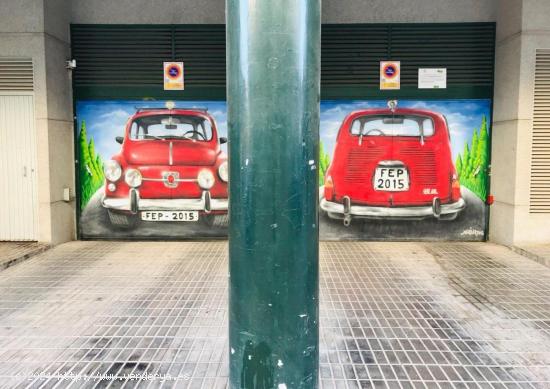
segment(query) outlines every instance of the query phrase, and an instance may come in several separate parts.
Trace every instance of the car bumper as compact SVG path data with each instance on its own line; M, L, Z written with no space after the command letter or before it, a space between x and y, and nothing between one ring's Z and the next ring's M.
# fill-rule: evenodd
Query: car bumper
M206 212L217 211L227 211L228 207L228 199L212 198L207 190L203 192L201 198L179 199L140 199L138 190L131 190L127 198L111 198L104 196L102 200L102 207L117 211L122 211L134 213L141 211L202 211Z
M328 213L329 217L336 219L344 219L345 217L360 218L387 219L419 219L431 217L439 218L443 215L451 215L456 214L463 210L466 206L465 201L461 198L456 202L448 204L443 204L436 210L434 206L398 207L383 207L356 205L350 205L349 212L346 212L344 204L328 201L323 197L320 204L321 209Z

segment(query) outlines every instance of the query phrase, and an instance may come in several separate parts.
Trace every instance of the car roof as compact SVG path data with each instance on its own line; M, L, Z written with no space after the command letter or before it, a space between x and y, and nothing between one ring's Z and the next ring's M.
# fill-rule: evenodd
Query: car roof
M424 109L404 108L398 108L394 111L392 111L388 108L376 108L372 109L364 109L356 110L350 113L347 117L350 119L354 119L358 117L370 115L411 115L428 116L434 118L444 119L443 115L439 113L432 111Z
M176 115L195 116L200 117L214 121L210 114L207 113L205 109L182 108L180 109L176 108L172 109L160 108L152 108L150 109L138 109L136 113L132 117L133 119L141 117L163 115Z

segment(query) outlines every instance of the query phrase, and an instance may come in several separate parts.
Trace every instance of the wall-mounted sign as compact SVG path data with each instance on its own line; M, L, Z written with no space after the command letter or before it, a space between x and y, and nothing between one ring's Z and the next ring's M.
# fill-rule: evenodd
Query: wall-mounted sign
M400 90L400 61L380 61L380 90Z
M420 68L418 75L418 89L447 89L447 68Z
M164 62L164 90L184 90L184 62Z

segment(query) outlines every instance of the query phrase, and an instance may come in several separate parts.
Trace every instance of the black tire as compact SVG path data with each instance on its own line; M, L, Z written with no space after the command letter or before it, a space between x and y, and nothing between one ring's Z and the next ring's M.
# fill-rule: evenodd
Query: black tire
M135 228L137 221L137 215L130 215L110 210L107 210L110 222L113 227L124 230L129 230Z
M219 228L223 228L227 227L229 223L229 219L228 214L223 214L219 215L207 215L203 216L203 220L207 226L212 227Z

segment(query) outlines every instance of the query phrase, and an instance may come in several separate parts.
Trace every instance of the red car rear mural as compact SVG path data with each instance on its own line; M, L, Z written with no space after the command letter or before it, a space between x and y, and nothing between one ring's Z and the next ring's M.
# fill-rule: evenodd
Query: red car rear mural
M389 109L371 109L352 112L344 120L339 131L333 158L325 176L324 193L320 206L332 219L341 219L347 227L354 218L373 219L413 219L436 218L440 220L454 220L465 207L465 202L462 198L460 185L452 159L449 130L445 116L431 111L412 109L397 109L397 102L389 102Z
M120 152L104 164L104 171L106 179L102 206L107 209L111 224L121 227L133 227L138 220L159 222L166 221L192 222L202 220L210 224L222 223L227 219L228 197L227 189L228 175L227 157L220 149L220 144L227 142L226 138L218 138L216 123L206 110L194 109L176 109L171 107L166 109L153 108L149 109L139 109L127 122L124 137L116 137L117 142L122 145Z

